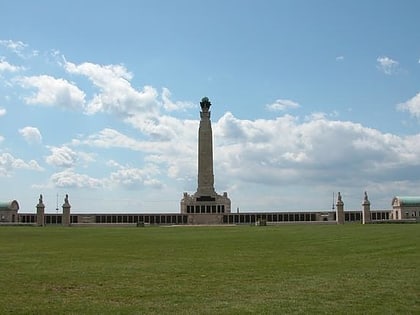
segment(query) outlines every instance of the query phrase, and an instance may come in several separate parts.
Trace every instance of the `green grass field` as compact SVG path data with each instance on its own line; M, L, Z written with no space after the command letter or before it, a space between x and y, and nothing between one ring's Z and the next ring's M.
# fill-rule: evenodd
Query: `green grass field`
M420 314L420 224L372 225L349 224L344 226L330 225L291 225L260 227L243 226L237 227L155 227L137 228L99 227L95 228L31 227L0 227L0 314L248 314L252 313L265 314Z

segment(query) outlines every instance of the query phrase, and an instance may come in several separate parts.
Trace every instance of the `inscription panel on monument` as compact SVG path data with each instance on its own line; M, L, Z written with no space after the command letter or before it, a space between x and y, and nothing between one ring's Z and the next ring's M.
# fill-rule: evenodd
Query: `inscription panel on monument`
M214 201L216 200L215 197L209 196L199 196L201 197L197 197L196 200L196 201L200 202L198 201Z

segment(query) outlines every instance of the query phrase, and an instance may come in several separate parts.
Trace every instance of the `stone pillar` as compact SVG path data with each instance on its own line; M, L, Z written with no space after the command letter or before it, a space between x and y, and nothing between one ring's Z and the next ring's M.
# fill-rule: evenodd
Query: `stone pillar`
M215 194L214 184L213 161L212 129L211 125L210 116L211 112L209 111L211 104L208 98L204 97L200 103L202 111L200 113L200 121L198 139L198 185L197 194L200 196L214 196Z
M231 202L226 191L221 195L216 193L214 186L213 159L213 153L212 130L210 116L210 111L211 103L207 97L203 97L200 103L201 108L200 115L200 121L198 133L198 173L197 180L198 184L197 191L191 195L185 192L180 204L181 213L189 215L188 221L192 224L206 224L223 223L223 217L225 213L231 213Z
M342 198L340 192L338 192L338 194L336 206L336 220L337 224L344 224L345 219L344 212L344 203L342 200Z
M44 218L45 210L45 206L43 202L43 198L42 193L39 198L39 201L37 205L36 204L37 214L37 225L40 226L44 226L45 219Z
M63 208L62 223L63 226L70 226L70 212L71 206L69 203L68 199L68 195L66 193L66 196L64 200L64 203L62 207Z
M364 200L362 204L362 224L366 224L371 223L370 203L370 201L368 200L368 196L366 191L365 194Z

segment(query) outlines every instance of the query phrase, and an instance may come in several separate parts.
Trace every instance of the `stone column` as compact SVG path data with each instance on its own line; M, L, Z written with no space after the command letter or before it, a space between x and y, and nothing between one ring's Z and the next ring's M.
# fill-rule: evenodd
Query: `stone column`
M368 196L366 191L365 194L364 200L362 204L362 224L366 224L371 223L370 203L370 201L368 200Z
M211 114L210 110L211 104L208 98L203 97L200 103L201 108L200 115L200 121L198 133L198 172L197 181L198 183L197 190L192 196L185 192L183 197L180 203L181 213L188 214L188 222L191 224L207 224L222 223L223 219L223 213L231 213L231 202L226 192L221 195L217 194L214 187L213 158L213 148L211 120L210 119Z
M44 226L45 219L44 218L45 210L45 206L43 202L43 197L41 193L38 204L36 205L37 213L37 225L40 226Z
M340 192L338 192L338 196L336 206L336 220L337 224L344 224L345 219L344 212L344 203L342 200L342 198Z
M64 200L64 203L62 207L63 208L62 223L63 226L70 226L70 212L71 206L69 203L68 199L68 195L66 193L66 196Z
M198 140L198 187L197 192L199 196L211 196L215 195L214 183L213 164L213 155L212 134L212 130L210 118L210 108L211 104L208 98L204 97L200 103L202 110L200 113L200 120Z

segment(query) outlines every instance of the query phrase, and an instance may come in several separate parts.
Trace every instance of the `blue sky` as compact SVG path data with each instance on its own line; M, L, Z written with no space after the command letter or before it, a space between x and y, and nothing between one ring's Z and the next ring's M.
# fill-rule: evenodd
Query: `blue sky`
M359 209L366 189L374 209L389 209L393 195L420 195L420 42L418 14L420 7L419 1L85 1L41 1L2 1L0 5L0 166L1 200L18 199L22 212L34 212L39 194L43 193L47 212L55 212L57 200L60 208L67 193L74 212L178 212L183 191L195 193L197 182L197 137L199 117L199 100L207 95L212 103L215 185L217 192L227 191L232 201L232 210L326 210L331 208L333 192L341 191L346 209Z

